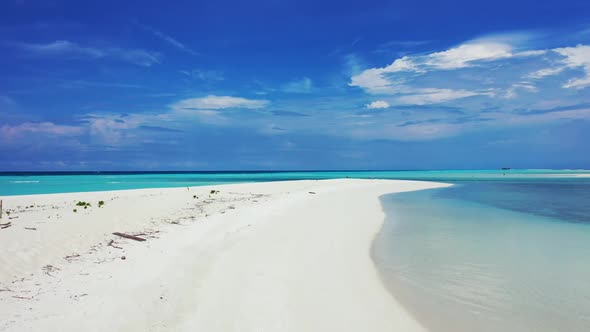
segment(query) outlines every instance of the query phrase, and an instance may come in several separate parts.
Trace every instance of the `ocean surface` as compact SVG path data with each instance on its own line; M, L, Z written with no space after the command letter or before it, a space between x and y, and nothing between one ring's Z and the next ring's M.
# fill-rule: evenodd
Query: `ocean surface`
M474 171L449 171L317 171L295 172L110 172L46 173L0 173L0 195L16 195L95 191L192 186L233 183L312 179L326 179L350 177L357 178L404 179L442 181L476 181L480 180L507 181L516 179L527 180L541 177L548 178L569 178L582 175L590 176L590 171L580 170L480 170Z
M149 173L118 172L102 173L0 173L0 196L32 194L191 186L232 183L311 179L354 178L404 179L440 181L455 184L448 188L387 195L380 198L388 219L373 243L372 256L386 286L408 311L433 332L447 332L476 331L480 332L561 331L575 332L590 331L590 171L576 170L479 170L475 171L266 172L171 172Z
M590 331L590 178L554 178L539 176L525 179L452 181L457 185L447 188L389 195L381 198L387 217L385 224L373 243L372 255L383 280L396 299L419 321L433 332L480 331L484 332L557 331L579 332Z

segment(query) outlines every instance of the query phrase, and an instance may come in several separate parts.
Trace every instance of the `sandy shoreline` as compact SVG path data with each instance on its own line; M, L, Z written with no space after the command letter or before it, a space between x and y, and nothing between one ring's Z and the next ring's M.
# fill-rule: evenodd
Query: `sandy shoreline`
M393 299L382 284L370 257L370 246L384 219L378 196L388 193L437 187L445 184L429 182L383 180L348 180L295 181L209 186L202 187L3 197L4 209L12 211L10 218L6 214L0 223L11 222L11 226L0 231L0 331L269 331L421 331L421 326ZM113 232L136 234L148 240L141 242L119 238ZM85 209L74 205L79 201L89 201L93 206ZM106 203L100 208L96 205L100 199Z

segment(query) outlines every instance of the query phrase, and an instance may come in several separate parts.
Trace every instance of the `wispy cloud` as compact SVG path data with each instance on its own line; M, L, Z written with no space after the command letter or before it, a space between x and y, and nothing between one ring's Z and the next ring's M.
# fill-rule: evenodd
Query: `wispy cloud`
M159 53L138 49L132 49L113 47L97 47L81 45L77 43L64 40L58 40L48 43L19 43L15 45L30 55L48 57L57 57L69 59L88 59L92 60L97 59L110 58L132 63L141 66L149 67L160 62L160 57Z
M223 71L214 70L194 69L192 70L181 70L180 72L188 78L192 80L197 80L209 82L218 81L222 81L225 79Z
M273 110L275 111L271 111L270 113L276 116L289 117L307 117L311 115L307 114L293 111L277 110Z
M392 40L383 43L377 46L377 49L373 52L378 53L384 53L391 54L398 51L421 46L431 43L433 41L427 40Z
M156 37L160 39L170 45L182 51L192 55L199 55L199 53L193 50L184 44L180 42L176 39L166 34L159 30L147 25L142 24L136 21L133 21L136 25L149 32Z
M293 80L293 81L289 82L282 87L282 91L290 93L308 93L312 92L313 88L313 83L311 79L307 77L303 77L303 78Z
M26 122L14 126L4 125L0 128L0 136L5 140L11 140L32 134L46 134L60 136L70 136L83 134L84 130L82 127L56 124L51 122Z
M267 100L260 100L241 98L242 97L224 96L209 95L204 97L187 99L179 101L171 106L174 109L199 110L215 110L239 108L250 109L258 109L266 107L270 102Z
M567 81L562 87L567 88L582 89L590 86L590 46L586 45L578 45L575 47L556 48L551 51L561 56L561 58L551 67L541 69L530 74L529 77L538 79L559 74L568 69L579 69L583 71L583 75L580 77L574 77Z

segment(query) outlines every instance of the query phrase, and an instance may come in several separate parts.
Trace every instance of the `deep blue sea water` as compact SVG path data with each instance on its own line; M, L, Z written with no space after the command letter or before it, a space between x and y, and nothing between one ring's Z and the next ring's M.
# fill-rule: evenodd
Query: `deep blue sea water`
M350 177L359 178L406 179L442 181L472 181L476 180L503 181L518 179L525 181L539 177L564 178L582 174L590 174L590 171L572 170L492 170L460 171L452 170L448 171L334 171L282 172L154 172L150 173L142 172L68 173L0 173L0 195L15 195L97 191L131 189L173 187L179 187L231 183L311 179L326 179Z
M575 332L590 331L590 178L553 178L540 177L526 180L457 182L453 187L382 196L382 202L388 218L374 243L372 254L384 281L395 297L421 322L432 331L506 331L562 331Z

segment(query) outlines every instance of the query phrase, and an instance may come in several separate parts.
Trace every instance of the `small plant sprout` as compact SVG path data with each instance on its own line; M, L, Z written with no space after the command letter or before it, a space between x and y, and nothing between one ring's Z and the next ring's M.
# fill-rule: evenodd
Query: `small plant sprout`
M198 198L197 195L193 195L193 199L197 199Z
M77 209L73 209L73 212L76 213L77 213Z
M105 202L101 200L101 201L98 202L98 206L99 208L103 206L104 206Z

